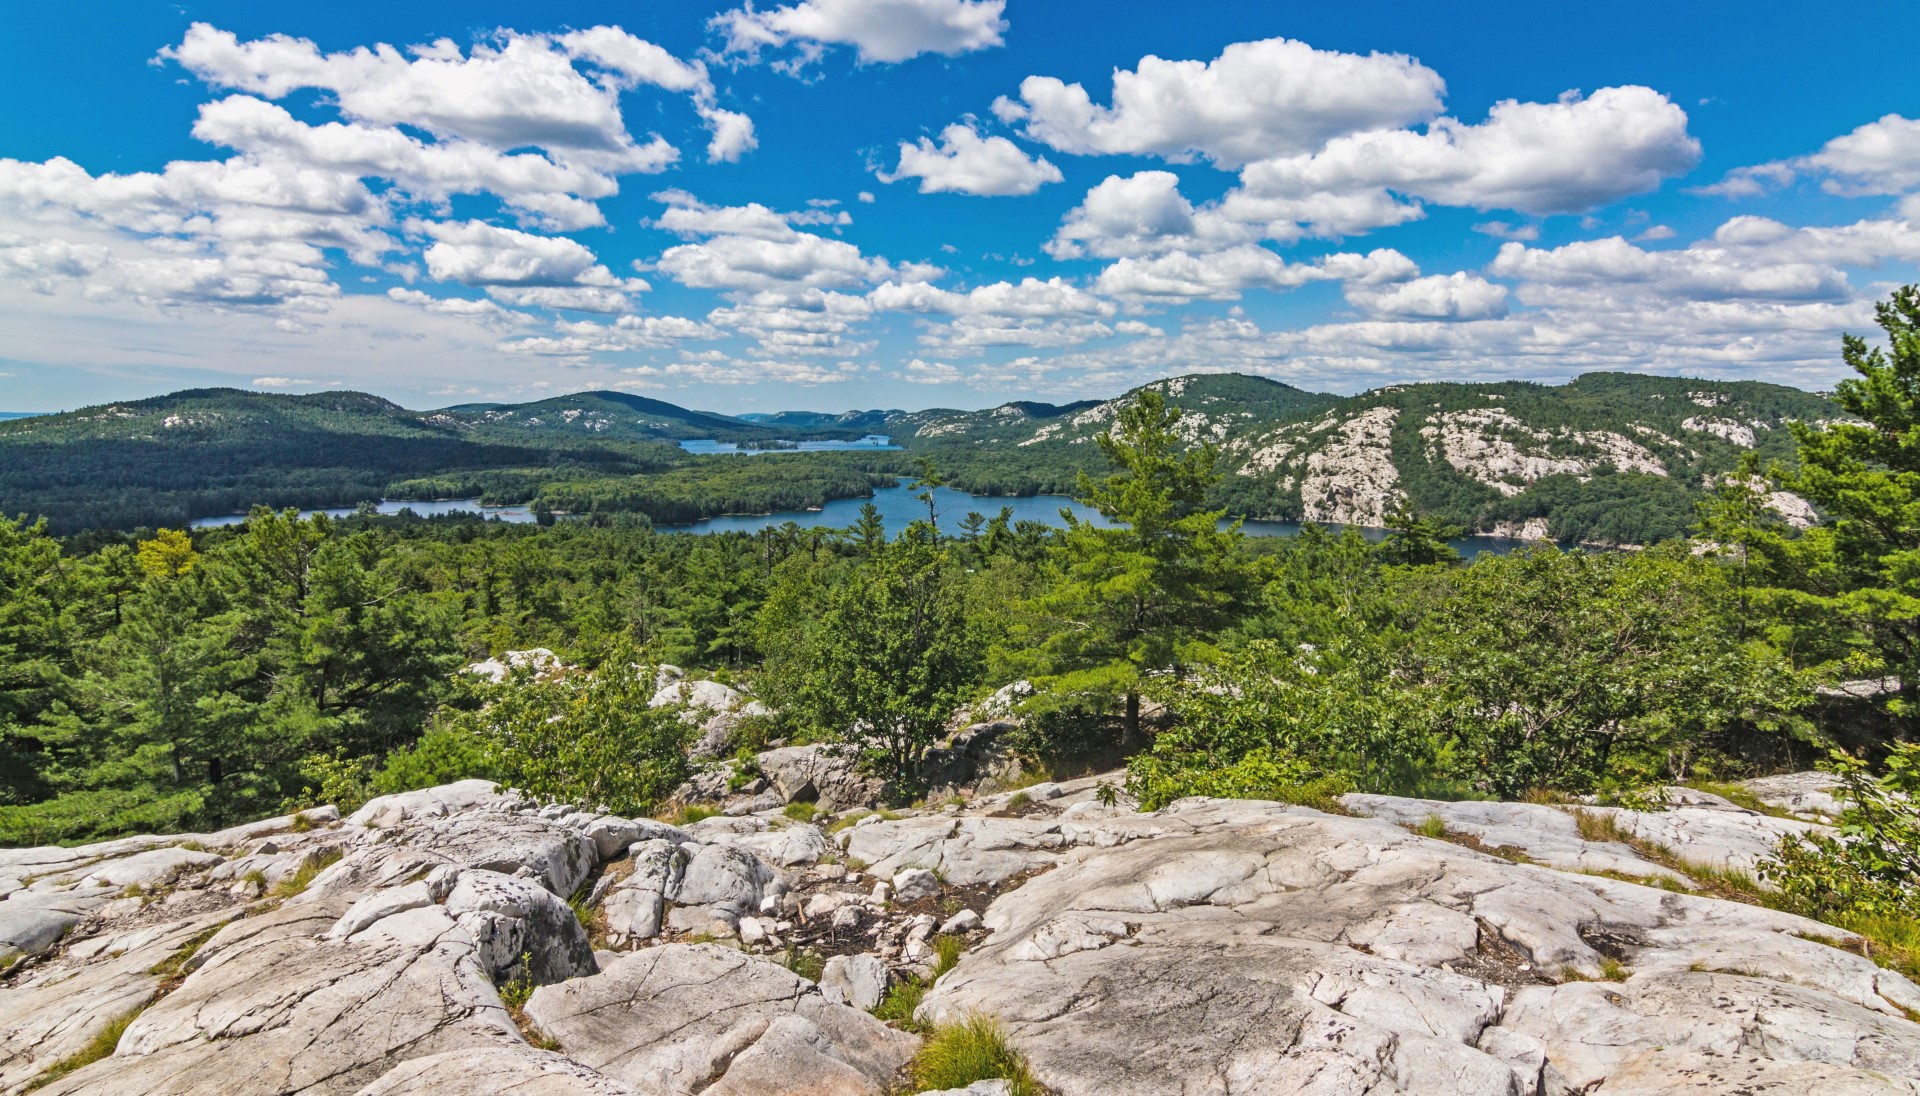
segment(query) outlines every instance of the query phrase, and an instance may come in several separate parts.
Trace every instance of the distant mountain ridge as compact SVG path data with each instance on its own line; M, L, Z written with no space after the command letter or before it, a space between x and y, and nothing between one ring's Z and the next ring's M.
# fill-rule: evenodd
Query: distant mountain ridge
M1219 499L1235 514L1376 527L1403 502L1481 533L1619 544L1645 543L1683 534L1693 522L1696 503L1752 449L1768 461L1792 459L1794 446L1787 422L1839 418L1840 409L1820 395L1760 381L1711 381L1617 373L1589 373L1563 385L1447 382L1391 385L1343 398L1234 374L1199 374L1151 382L1183 411L1180 428L1186 438L1218 444L1228 479ZM1045 479L1054 451L1080 449L1111 425L1125 397L1037 414L1017 402L978 412L921 412L903 417L914 433L895 439L959 469L959 486L998 493L1064 489L1072 480ZM1809 522L1813 509L1792 496L1775 495L1773 503L1789 521Z
M1092 439L1109 429L1126 396L1061 404L1017 400L975 412L949 409L721 414L611 390L575 393L522 404L469 404L417 412L363 393L269 394L230 389L200 389L0 423L0 513L47 513L63 528L85 527L82 512L113 515L94 524L157 524L263 504L342 505L400 492L485 490L520 501L593 499L610 509L646 494L649 477L671 470L684 491L724 467L682 454L677 442L705 438L747 443L887 434L903 452L862 454L832 467L907 473L914 456L931 456L958 487L990 496L1070 491L1081 470L1099 471L1103 462ZM1442 382L1394 385L1344 398L1239 374L1196 374L1151 382L1182 410L1182 436L1219 446L1226 481L1214 502L1239 515L1377 526L1403 502L1478 531L1634 544L1684 532L1704 491L1752 449L1768 460L1792 457L1789 421L1836 418L1838 409L1819 395L1773 384L1598 373L1563 384ZM1812 517L1802 502L1783 496L1775 502L1794 521ZM581 482L630 479L634 489L581 491ZM821 479L858 491L863 477ZM753 475L778 481L783 466L769 465ZM832 464L837 454L784 457Z

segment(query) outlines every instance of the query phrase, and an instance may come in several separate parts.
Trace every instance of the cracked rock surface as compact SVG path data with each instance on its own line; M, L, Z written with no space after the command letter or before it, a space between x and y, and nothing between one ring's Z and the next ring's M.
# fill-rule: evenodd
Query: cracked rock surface
M938 936L955 937L964 953L926 992L917 1019L933 1024L978 1011L998 1016L1039 1080L1061 1096L1428 1093L1437 1096L1695 1093L1920 1094L1920 988L1855 953L1860 942L1842 929L1684 891L1683 860L1740 868L1826 817L1817 781L1775 777L1752 790L1802 821L1742 810L1718 796L1677 791L1664 811L1348 797L1349 817L1267 802L1192 799L1141 814L1107 774L928 810L831 817L855 783L811 750L771 775L824 804L812 822L786 817L777 804L679 827L525 799L478 780L377 799L344 819L329 808L210 834L128 838L71 849L0 850L0 1094L22 1092L116 1021L129 1020L110 1054L39 1087L46 1094L245 1096L882 1096L896 1091L920 1040L867 1012L906 978L934 979ZM985 1082L954 1092L990 1096L1005 1084ZM1437 818L1451 841L1417 836Z

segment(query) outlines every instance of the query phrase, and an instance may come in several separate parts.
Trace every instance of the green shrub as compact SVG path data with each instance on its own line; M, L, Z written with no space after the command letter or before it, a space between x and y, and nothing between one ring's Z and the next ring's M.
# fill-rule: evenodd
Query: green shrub
M1170 760L1156 753L1137 755L1129 766L1128 788L1145 810L1153 810L1186 796L1272 800L1339 812L1338 798L1353 789L1351 778L1341 772L1319 772L1302 759L1281 756L1266 748L1258 748L1220 769L1193 768L1183 760Z
M446 723L439 723L429 728L412 747L391 753L370 777L372 794L383 795L437 786L472 778L496 778L488 765L483 742L472 734Z
M500 987L498 992L504 1005L513 1013L521 1012L537 987L532 982L530 967L530 953L523 953L518 974Z
M525 667L487 693L489 703L482 709L453 716L448 729L477 743L487 775L548 801L573 803L629 816L650 814L691 773L685 750L695 728L681 720L680 706L650 707L656 672L626 640L615 643L595 672L539 677Z
M1002 1079L1009 1081L1012 1096L1037 1096L1041 1091L1024 1057L1013 1048L1000 1021L984 1014L973 1014L952 1023L941 1025L929 1033L923 1046L907 1068L916 1092L964 1088L979 1080Z
M1920 798L1920 744L1900 744L1887 757L1885 775L1876 779L1868 772L1865 763L1839 750L1824 767L1841 777L1834 795L1845 804L1837 838L1818 833L1783 836L1774 857L1760 865L1758 872L1790 902L1814 917L1853 916L1884 918L1920 918Z

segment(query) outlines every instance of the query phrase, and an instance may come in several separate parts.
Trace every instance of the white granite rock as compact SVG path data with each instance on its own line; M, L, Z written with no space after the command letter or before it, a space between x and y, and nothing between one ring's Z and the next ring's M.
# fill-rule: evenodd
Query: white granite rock
M885 996L889 980L889 971L881 959L869 954L833 956L827 960L818 984L823 995L829 1000L863 1010L870 1010L878 1005Z
M632 953L599 974L539 988L525 1010L544 1035L557 1040L566 1056L647 1093L729 1093L735 1096L828 1093L882 1093L919 1043L915 1037L888 1027L859 1010L827 1000L819 988L778 965L712 945L665 945Z

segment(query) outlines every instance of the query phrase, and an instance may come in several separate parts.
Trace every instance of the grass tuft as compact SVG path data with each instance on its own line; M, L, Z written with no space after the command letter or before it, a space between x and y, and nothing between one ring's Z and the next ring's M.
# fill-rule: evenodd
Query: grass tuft
M1433 839L1446 840L1450 835L1450 830L1445 821L1437 814L1429 814L1425 819L1409 828L1415 834Z
M787 951L783 961L785 966L798 976L817 983L824 973L825 960L819 953L811 950L801 949Z
M271 893L274 897L285 898L292 897L305 891L319 874L343 858L343 850L330 848L304 858L297 870L282 878L273 888Z
M870 816L872 812L864 810L856 810L843 815L835 819L826 826L826 832L830 834L840 832L853 826L866 817Z
M934 975L936 979L951 970L966 952L966 941L957 935L943 934L935 937L932 942L936 957Z
M814 820L818 810L816 802L796 801L787 804L782 811L785 817L803 822L810 822Z
M676 826L687 826L717 815L721 813L717 807L704 804L689 804L682 807L669 819L670 823Z
M1620 843L1632 845L1636 840L1634 835L1620 827L1615 816L1594 811L1577 809L1571 812L1575 818L1578 834L1583 840L1601 843Z
M926 982L917 977L907 976L891 985L882 1001L870 1011L876 1018L907 1031L918 1031L923 1030L914 1016L929 987Z
M214 925L193 936L167 957L149 969L148 973L162 978L163 983L177 981L185 976L189 962L206 943L225 926Z
M21 1091L31 1092L86 1066L111 1056L127 1028L147 1006L143 1005L111 1021L78 1050L55 1063L28 1083Z
M590 879L582 882L568 900L568 905L584 930L592 931L595 911L591 903L591 895L595 884Z
M1011 1096L1038 1096L1042 1091L1024 1057L1012 1046L1003 1025L995 1017L973 1013L953 1023L941 1025L928 1034L926 1041L907 1069L917 1092L964 1088L980 1080L1001 1079L1008 1080Z
M1015 793L1007 800L1006 809L1011 810L1018 810L1027 806L1033 802L1031 795L1023 790Z

